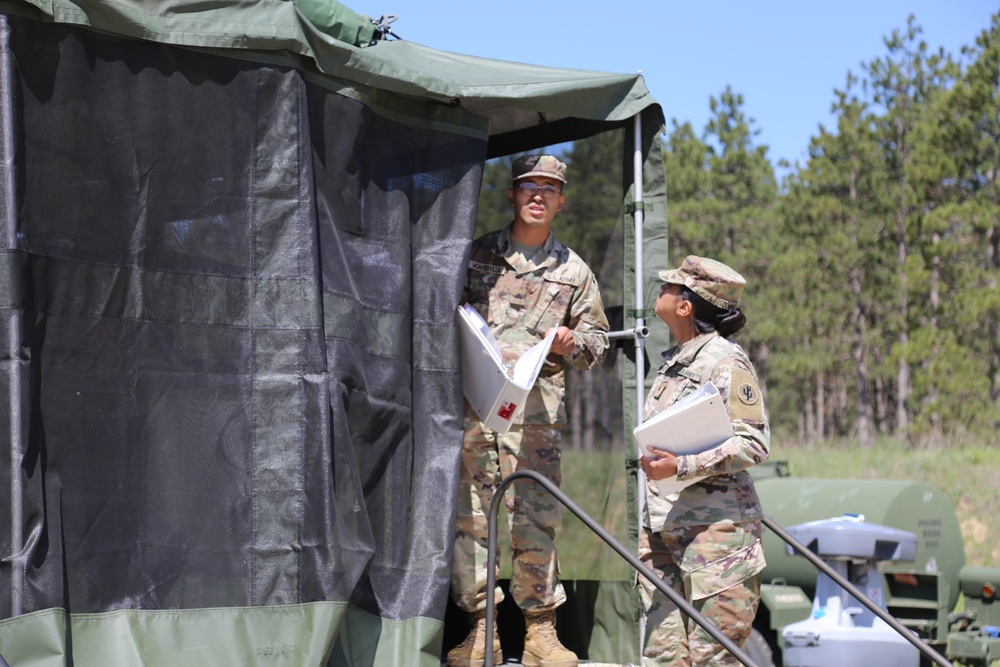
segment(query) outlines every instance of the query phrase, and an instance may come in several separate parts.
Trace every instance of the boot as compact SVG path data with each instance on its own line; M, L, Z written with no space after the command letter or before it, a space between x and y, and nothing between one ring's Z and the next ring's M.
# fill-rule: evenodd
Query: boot
M556 631L556 618L554 610L539 612L525 612L526 634L522 663L526 667L578 667L578 660L576 654L564 647L559 641Z
M469 634L463 642L447 653L446 667L483 667L485 659L485 640L486 610L481 610L471 614L472 626ZM500 665L503 661L500 642L495 622L493 632L493 665Z

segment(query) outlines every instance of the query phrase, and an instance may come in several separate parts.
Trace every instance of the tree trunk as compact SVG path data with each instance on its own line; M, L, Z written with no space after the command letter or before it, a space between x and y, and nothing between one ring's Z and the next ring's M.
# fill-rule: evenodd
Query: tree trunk
M899 172L897 177L898 201L895 218L898 241L898 278L899 316L900 328L898 338L900 353L897 372L896 419L896 433L905 435L909 427L909 417L906 404L911 392L911 373L906 357L909 340L909 300L907 266L908 247L906 229L908 210L906 203L906 189L907 181L905 166L908 162L908 128L903 120L898 119L895 124L896 128L895 137ZM905 96L901 91L900 100L906 100Z
M597 415L595 407L594 384L594 375L596 371L582 372L581 395L580 402L583 407L583 421L582 450L589 452L594 451L595 441L595 424Z
M868 448L873 444L874 438L873 412L868 361L865 313L863 299L864 269L855 265L849 272L849 283L852 295L853 307L851 315L851 325L854 338L853 347L853 356L855 364L856 410L856 432L859 444L862 448ZM857 205L856 173L851 173L849 195L852 208ZM852 216L850 223L852 230L856 230L858 225L857 216ZM852 241L857 247L857 233L852 233Z
M769 348L766 343L761 342L755 351L755 368L757 372L760 388L765 399L767 395L768 374L769 370L768 364L769 360Z
M813 381L812 385L808 390L808 398L804 404L806 407L805 425L807 442L812 443L816 441L817 408L816 399L815 383Z
M575 369L567 369L565 377L566 385L566 394L564 398L566 406L570 438L568 444L569 449L580 450L583 428L585 420L582 407L580 386L581 372Z
M870 447L874 440L874 420L870 382L863 307L861 302L860 279L857 275L851 275L851 287L855 298L851 318L851 322L854 335L853 356L855 364L856 412L856 432L859 445L864 448ZM851 273L857 274L858 270Z
M831 435L841 434L845 432L845 427L848 420L849 411L848 380L849 379L837 373L834 378L836 385L837 409L834 417L831 421Z
M816 437L818 442L824 441L826 433L826 392L825 375L821 370L817 375L816 380Z
M935 249L931 259L931 270L929 282L929 294L930 316L927 324L934 340L938 340L937 332L938 324L938 313L940 305L940 268L941 260L937 253L937 245L940 240L940 234L935 231L932 235L932 245ZM924 362L925 371L930 380L930 387L924 403L929 404L930 414L930 422L932 434L939 435L941 426L941 415L937 408L939 397L937 380L931 369L939 351L935 343Z
M875 419L877 428L880 433L889 433L892 429L889 420L888 399L886 392L884 381L881 377L876 377L875 382Z
M799 404L801 406L799 410L797 410L796 419L798 434L798 439L799 443L803 443L807 442L807 433L806 416L809 411L807 401L803 400L803 392L799 392L800 397Z
M995 406L994 415L994 425L1000 430L1000 322L996 311L989 314L988 330L990 339L990 353L989 366L990 386L989 390L991 400ZM993 269L989 287L995 290L997 286L996 276L1000 273L1000 228L994 225L988 230L987 261L987 266Z
M905 236L905 211L901 208L897 214L897 231L900 236L898 246L898 277L900 330L898 336L898 343L900 347L900 354L897 373L896 402L896 432L901 435L906 433L909 427L909 418L906 406L906 402L910 393L910 369L906 358L906 354L909 342L908 329L908 281L906 272L907 250L907 244Z

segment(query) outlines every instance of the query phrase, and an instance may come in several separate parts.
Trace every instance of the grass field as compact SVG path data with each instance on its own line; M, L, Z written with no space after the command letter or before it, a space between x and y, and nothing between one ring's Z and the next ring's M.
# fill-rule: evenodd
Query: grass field
M966 564L1000 566L1000 536L996 527L1000 511L1000 446L981 442L950 442L931 447L915 448L894 440L883 440L868 448L861 448L849 441L835 441L812 445L801 445L776 435L773 439L771 459L787 461L791 474L796 477L854 479L889 479L921 481L939 489L954 507L963 535ZM596 453L565 451L564 456L564 479L562 488L620 541L626 540L625 482L622 452ZM564 579L619 579L628 577L630 568L617 555L567 511L557 539Z
M893 479L922 481L940 490L948 499L954 508L962 530L967 564L1000 566L1000 540L996 526L1000 505L1000 446L979 442L950 442L931 447L915 448L894 440L883 440L868 448L861 448L851 441L829 442L809 446L783 444L779 437L772 447L772 460L787 460L793 477L857 479Z

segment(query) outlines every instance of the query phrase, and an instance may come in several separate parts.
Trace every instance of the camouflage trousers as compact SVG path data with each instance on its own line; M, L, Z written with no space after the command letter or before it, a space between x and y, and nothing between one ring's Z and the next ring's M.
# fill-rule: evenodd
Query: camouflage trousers
M487 515L496 490L502 480L517 470L534 470L557 485L561 483L560 427L555 425L514 425L504 436L486 428L480 423L467 420L463 447L451 587L452 596L458 606L468 612L485 609L486 603L488 527ZM554 542L555 531L561 520L562 506L543 487L531 480L521 479L507 487L504 498L512 549L512 570L510 590L515 602L523 609L547 610L556 608L566 600L565 592L558 580L558 560ZM497 586L495 599L498 604L504 597Z
M708 526L685 527L654 533L644 528L640 536L640 559L739 647L744 648L749 637L760 598L762 560L760 556L760 524L755 522L741 526L728 521ZM729 667L743 664L641 575L640 593L646 614L645 640L643 654L643 667Z

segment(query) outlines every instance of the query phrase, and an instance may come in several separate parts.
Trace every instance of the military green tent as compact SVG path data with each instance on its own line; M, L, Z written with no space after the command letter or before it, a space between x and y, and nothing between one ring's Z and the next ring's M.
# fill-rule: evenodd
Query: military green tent
M0 656L16 667L60 665L437 665L445 632L454 496L462 429L462 394L455 321L486 159L617 130L626 133L622 190L622 270L628 326L641 316L643 259L665 258L665 199L659 137L664 117L639 76L557 69L462 56L388 38L367 19L334 2L158 0L13 0L0 3L0 314L0 438L10 446L0 461L0 572ZM576 648L591 659L635 659L636 613L628 573L578 586ZM626 363L621 408L630 429L642 385ZM629 455L621 454L619 475L635 478ZM636 228L646 241L635 256Z

